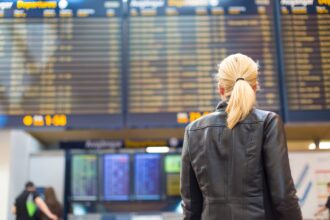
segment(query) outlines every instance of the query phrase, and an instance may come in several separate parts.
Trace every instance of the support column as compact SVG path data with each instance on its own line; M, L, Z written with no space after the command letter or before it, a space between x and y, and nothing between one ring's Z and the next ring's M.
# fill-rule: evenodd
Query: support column
M8 216L8 212L9 214L10 207L8 207L9 197L10 174L10 139L11 141L10 134L11 132L8 130L0 130L0 193L1 197L0 202L0 219L9 219Z
M0 130L0 193L1 197L0 202L0 219L12 220L16 218L11 213L11 208L14 203L16 197L23 191L25 183L29 180L29 166L30 154L37 152L41 150L42 146L37 140L25 131L17 130Z

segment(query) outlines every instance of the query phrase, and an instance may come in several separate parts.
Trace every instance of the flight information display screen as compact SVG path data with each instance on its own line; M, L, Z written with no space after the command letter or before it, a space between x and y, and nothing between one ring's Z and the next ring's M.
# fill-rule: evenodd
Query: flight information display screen
M173 154L174 155L166 155L164 159L164 164L165 172L168 173L179 173L181 168L181 155L177 155Z
M182 126L201 115L214 110L219 98L217 91L217 86L214 78L219 62L227 56L234 53L245 53L260 63L260 78L261 90L258 94L258 107L269 110L279 111L278 82L278 77L273 19L274 15L272 1L248 0L214 1L179 0L169 0L147 1L131 0L129 3L128 42L128 113L127 118L128 126L135 127L145 127L160 126L165 127Z
M166 155L164 159L164 168L166 175L166 195L169 196L180 196L180 180L181 160L181 156L179 155L174 154Z
M96 200L98 195L98 176L97 155L87 154L82 155L73 155L71 165L71 195L73 200Z
M1 1L0 18L0 114L3 119L3 126L30 127L107 128L122 127L122 85L122 34L121 27L122 5L121 0L113 0L109 1L99 0L67 1L68 0L32 1Z
M8 0L0 3L0 127L28 128L93 129L141 128L154 127L183 127L188 123L213 111L219 99L215 77L218 64L227 56L234 53L243 53L258 61L260 68L259 78L261 89L257 94L257 108L278 112L285 112L285 120L289 122L320 121L329 121L330 107L330 32L329 28L330 4L328 0L229 0L71 0L22 0L18 1Z
M159 154L136 154L134 163L135 175L134 174L135 179L134 183L135 195L136 200L156 200L160 199L161 195L161 167L160 169L161 163L161 158Z
M173 174L171 173L166 175L166 195L169 196L180 196L180 174Z
M103 180L104 178L103 187L103 196L105 200L125 201L129 199L130 191L130 158L128 154L110 154L104 155L103 166Z
M281 10L281 21L284 58L284 67L286 88L287 116L287 121L321 121L330 120L330 26L330 1L302 1L292 6L289 1L282 1Z

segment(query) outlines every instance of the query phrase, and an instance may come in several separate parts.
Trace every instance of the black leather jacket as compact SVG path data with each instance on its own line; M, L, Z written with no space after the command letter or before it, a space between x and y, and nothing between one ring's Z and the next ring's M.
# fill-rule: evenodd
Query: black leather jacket
M301 213L289 165L286 140L283 124L281 119L276 113L255 109L242 121L231 130L226 127L226 102L220 102L216 111L197 120L186 127L184 142L182 153L181 188L182 203L185 220L302 220Z

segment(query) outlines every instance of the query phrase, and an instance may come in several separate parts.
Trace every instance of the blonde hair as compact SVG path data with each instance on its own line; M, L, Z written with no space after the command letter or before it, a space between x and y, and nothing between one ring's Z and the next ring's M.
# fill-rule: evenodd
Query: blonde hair
M229 97L228 104L226 110L227 114L227 124L228 128L232 129L239 122L246 118L254 106L256 102L256 97L255 92L253 88L258 89L258 64L249 57L245 55L237 53L239 54L234 54L227 57L220 63L217 76L218 83L218 87L223 88L225 93L222 95L222 99L226 99Z

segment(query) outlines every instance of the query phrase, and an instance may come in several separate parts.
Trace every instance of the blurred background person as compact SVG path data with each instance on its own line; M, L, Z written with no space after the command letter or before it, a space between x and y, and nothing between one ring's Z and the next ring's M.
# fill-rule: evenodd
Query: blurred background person
M327 190L329 194L328 199L327 197L327 201L324 206L320 207L316 213L315 212L315 216L317 216L321 214L323 212L328 209L329 211L329 218L328 216L329 220L330 220L330 182L328 182L327 185Z
M58 219L61 219L63 217L62 210L63 212L62 207L56 196L55 191L53 187L47 187L44 194L45 196L45 202L52 213L58 217ZM42 220L49 220L49 217L43 213L42 216Z
M40 214L38 209L46 216L51 220L58 220L58 218L52 213L36 191L36 189L33 183L34 182L28 182L26 183L24 191L16 198L14 206L12 208L12 213L16 216L16 220L40 220Z

